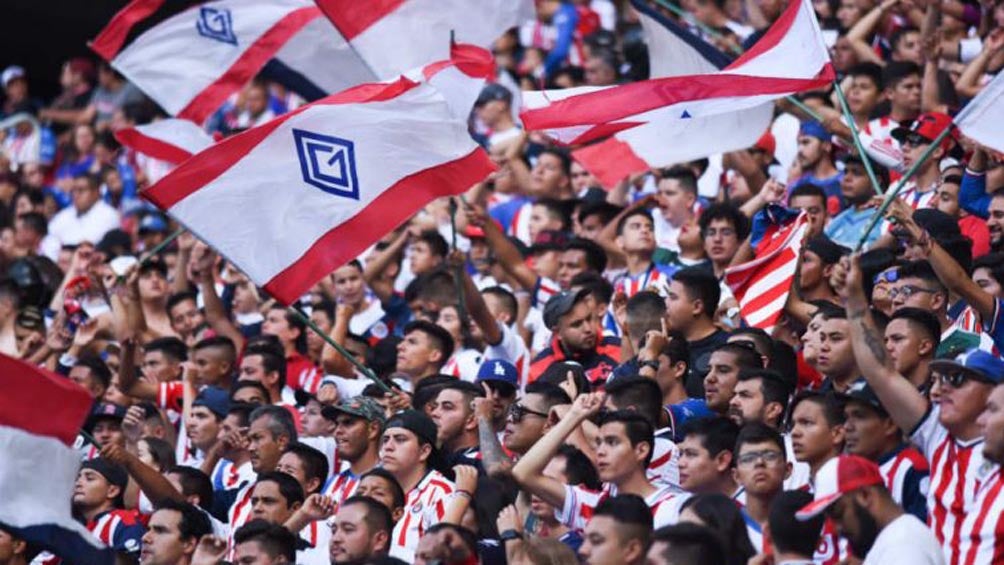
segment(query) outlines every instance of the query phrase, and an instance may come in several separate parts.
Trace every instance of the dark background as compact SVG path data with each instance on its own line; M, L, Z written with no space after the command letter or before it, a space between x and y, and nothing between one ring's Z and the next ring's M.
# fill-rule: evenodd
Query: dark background
M66 60L75 56L89 56L97 62L99 58L87 46L87 42L96 36L110 20L115 13L127 4L127 0L0 0L0 70L14 63L26 69L32 96L48 101L59 93L58 81L61 67ZM160 20L197 2L193 0L167 0L155 18L135 28L133 36Z

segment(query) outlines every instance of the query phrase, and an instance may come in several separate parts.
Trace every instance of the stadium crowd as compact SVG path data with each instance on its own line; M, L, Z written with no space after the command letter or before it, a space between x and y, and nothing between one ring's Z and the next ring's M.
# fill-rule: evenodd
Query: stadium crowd
M493 47L500 80L483 88L470 119L472 132L499 168L458 202L435 201L360 257L329 274L295 305L311 322L273 300L227 260L188 232L161 247L178 226L140 196L172 167L122 146L113 133L166 116L108 65L79 57L64 62L57 98L41 101L32 94L34 71L13 64L2 71L0 182L0 351L63 375L91 392L95 405L77 442L82 462L71 500L74 516L129 564L477 563L702 564L1004 564L1004 207L1003 155L953 131L933 150L872 232L865 231L879 210L867 162L885 191L927 151L958 110L1004 66L1004 0L813 0L867 158L854 151L851 130L832 89L798 96L819 119L780 99L771 127L753 147L646 172L605 187L562 148L518 123L519 91L609 85L645 79L650 65L636 11L624 0L537 0L538 17L501 37ZM750 259L768 206L805 211L810 226L781 319L771 333L745 325L723 272ZM786 6L783 0L682 0L682 19L659 0L647 4L730 56L753 45ZM228 137L305 103L275 83L255 79L204 124L208 132ZM0 565L57 564L61 559L0 530Z

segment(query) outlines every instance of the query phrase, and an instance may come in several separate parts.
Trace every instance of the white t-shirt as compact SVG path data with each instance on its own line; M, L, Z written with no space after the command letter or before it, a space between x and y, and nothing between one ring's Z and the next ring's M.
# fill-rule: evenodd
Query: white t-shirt
M943 551L929 528L912 514L904 514L887 525L880 533L862 565L941 565L945 563Z

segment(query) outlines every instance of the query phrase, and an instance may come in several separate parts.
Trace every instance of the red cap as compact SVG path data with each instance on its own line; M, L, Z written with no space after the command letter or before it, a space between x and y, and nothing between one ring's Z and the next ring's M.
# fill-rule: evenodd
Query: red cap
M775 155L776 147L776 139L772 132L768 130L760 137L754 145L754 147L763 151L768 155L772 157Z
M468 224L464 231L464 235L468 238L485 238L484 230L480 227Z
M804 521L812 518L821 513L843 495L864 487L885 484L878 466L873 462L860 456L850 455L841 455L826 462L816 474L814 481L814 501L808 504L796 513L796 518Z
M945 130L949 128L954 128L953 122L951 117L945 114L936 112L921 113L909 128L899 127L894 129L891 133L894 138L902 143L909 133L915 133L929 141L933 141ZM955 134L953 130L942 142L942 146L946 151L954 142Z

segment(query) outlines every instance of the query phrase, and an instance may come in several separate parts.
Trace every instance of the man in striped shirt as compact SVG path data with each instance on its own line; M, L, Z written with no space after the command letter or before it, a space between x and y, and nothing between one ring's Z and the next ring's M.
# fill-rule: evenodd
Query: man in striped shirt
M1001 473L1001 465L1004 461L1004 387L999 380L988 397L984 410L978 420L985 442L983 448L984 466L981 470L981 480L975 504L975 510L967 516L962 528L962 543L960 549L966 565L1001 563L1004 557L1004 482ZM999 367L997 375L1001 375Z
M981 431L977 420L995 383L1004 378L1004 362L987 363L994 370L978 369L978 359L995 359L989 354L977 351L965 354L954 362L936 361L929 364L939 383L939 401L933 405L904 377L892 370L879 332L868 310L869 306L861 284L861 270L856 257L843 262L834 277L847 309L855 355L861 371L892 418L901 429L909 431L911 438L928 460L931 470L930 489L928 495L929 524L944 549L946 562L953 564L963 563L962 546L965 520L976 510L976 501L984 466Z
M379 459L379 446L386 418L383 408L373 399L362 395L352 399L344 400L333 406L326 406L321 410L324 417L335 422L334 438L336 442L338 460L347 463L347 468L336 470L324 486L322 493L332 498L336 506L353 495L362 475L377 466Z
M128 474L123 468L102 458L96 458L83 463L77 477L72 496L72 503L75 514L84 519L86 528L100 540L117 551L133 554L138 554L145 529L136 510L124 510L123 496L128 482Z

